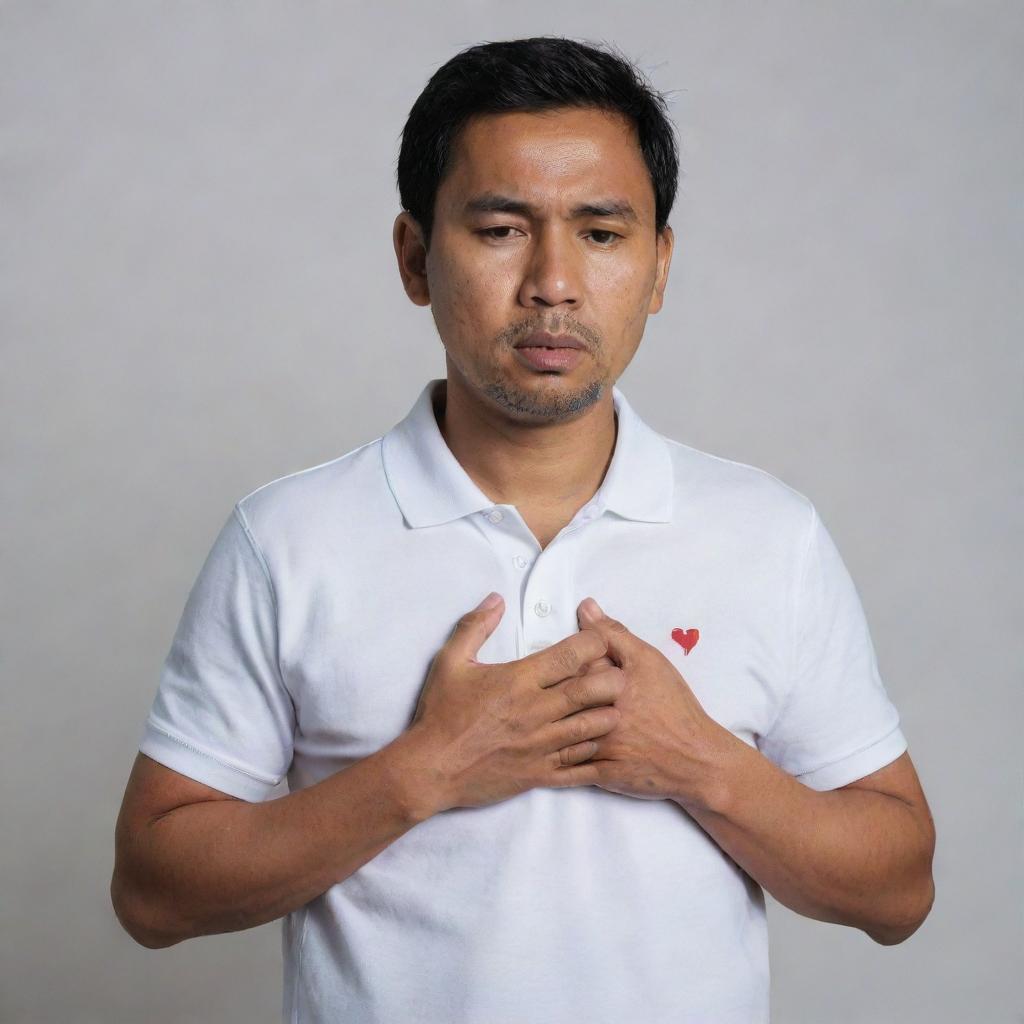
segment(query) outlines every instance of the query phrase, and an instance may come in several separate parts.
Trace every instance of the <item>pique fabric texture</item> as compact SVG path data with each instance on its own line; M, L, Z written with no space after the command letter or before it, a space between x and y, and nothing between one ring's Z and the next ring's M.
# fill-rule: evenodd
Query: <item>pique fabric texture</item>
M511 662L577 632L576 606L588 595L674 663L710 716L813 790L835 789L884 767L907 749L898 714L884 689L858 591L812 501L763 470L700 451L653 431L613 386L618 429L613 457L598 492L543 550L514 506L489 501L448 449L434 416L447 382L427 382L408 414L386 434L329 462L274 480L240 499L227 517L187 598L138 749L176 771L248 802L265 800L286 775L291 791L309 786L382 748L408 727L432 660L459 618L493 589L503 594L506 612L479 652L481 662ZM562 789L538 788L486 807L449 809L414 827L345 880L282 920L285 1024L497 1024L643 1021L647 1024L755 1024L769 1020L768 940L763 892L675 802L636 799L587 786Z

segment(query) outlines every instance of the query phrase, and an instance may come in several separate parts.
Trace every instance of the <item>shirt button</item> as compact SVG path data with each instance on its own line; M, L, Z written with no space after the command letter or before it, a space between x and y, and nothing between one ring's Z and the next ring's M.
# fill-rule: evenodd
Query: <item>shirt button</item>
M490 522L495 523L502 521L503 517L503 513L497 509L493 509L486 514Z
M534 611L537 616L542 617L547 616L550 611L550 606L548 602L540 599L534 606Z
M514 564L519 568L524 568L528 564L527 559L520 555L516 555L513 560Z

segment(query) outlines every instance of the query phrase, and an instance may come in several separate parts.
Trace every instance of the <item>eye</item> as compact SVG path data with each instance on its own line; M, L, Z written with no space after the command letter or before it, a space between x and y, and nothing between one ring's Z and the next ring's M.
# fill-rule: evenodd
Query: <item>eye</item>
M502 240L513 237L509 234L496 235L492 232L511 232L517 230L507 225L500 225L482 229L479 233L487 237Z
M613 240L622 237L616 233L602 229L593 229L590 234L600 247L609 247ZM602 241L601 239L593 236L607 236L606 240Z

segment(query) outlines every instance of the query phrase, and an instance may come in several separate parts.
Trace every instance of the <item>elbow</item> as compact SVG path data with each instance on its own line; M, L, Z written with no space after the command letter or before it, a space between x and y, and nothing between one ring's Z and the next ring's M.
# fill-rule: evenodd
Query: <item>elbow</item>
M929 871L923 893L916 901L912 908L897 920L865 927L864 930L872 940L881 945L890 946L900 944L912 936L921 926L928 916L934 903L935 889L933 877Z
M933 873L933 864L936 841L935 827L930 813L926 813L922 826L923 841L913 880L901 886L903 896L897 914L889 920L863 929L876 943L888 946L900 944L912 936L921 926L930 914L935 898L935 887Z
M897 927L879 927L865 928L865 931L874 942L884 946L890 946L897 945L907 940L918 928L920 923L916 925Z
M152 913L141 898L115 873L111 881L110 890L111 903L115 916L126 933L138 944L149 949L158 949L167 948L181 942L184 936L171 934L167 931L157 927Z

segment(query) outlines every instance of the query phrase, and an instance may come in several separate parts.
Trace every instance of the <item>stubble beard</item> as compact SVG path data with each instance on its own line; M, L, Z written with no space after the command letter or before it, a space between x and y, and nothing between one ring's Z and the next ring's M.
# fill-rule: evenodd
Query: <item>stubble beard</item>
M504 377L496 376L480 383L479 388L493 403L518 419L527 419L534 422L551 423L571 420L600 401L604 394L606 385L604 379L593 380L582 386L570 390L556 389L535 391L517 386L515 382ZM555 372L545 376L557 376Z
M550 321L522 322L509 326L495 338L495 350L514 364L517 371L521 372L514 351L515 344L534 330L543 329L555 334L565 331L582 337L594 364L591 368L597 375L589 382L566 390L564 383L553 379L567 375L559 371L533 372L533 379L552 379L549 387L545 382L538 387L523 387L517 384L513 376L500 365L491 366L476 383L478 390L499 407L517 419L526 419L535 423L555 423L571 420L600 401L608 384L608 374L597 364L596 355L600 350L600 338L594 331L574 322L563 314Z

